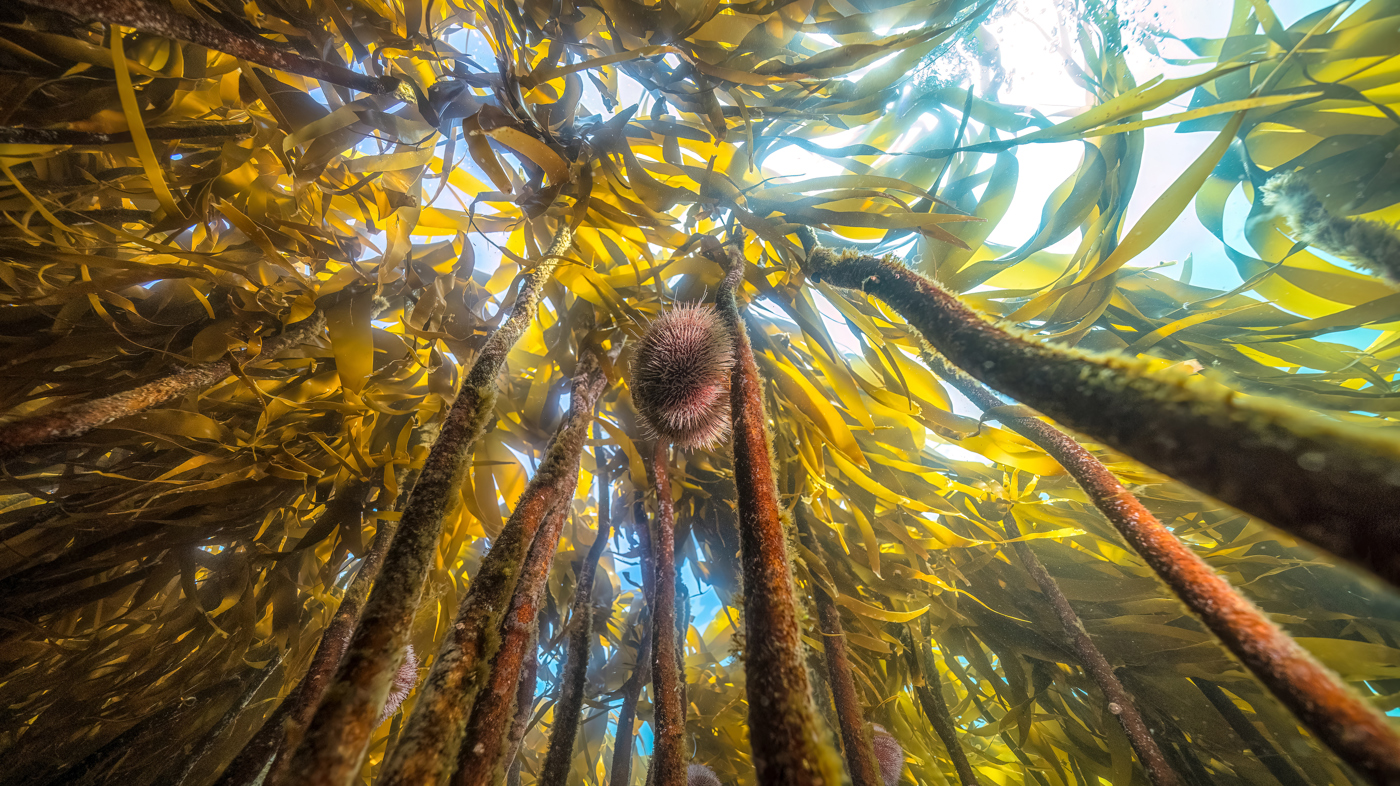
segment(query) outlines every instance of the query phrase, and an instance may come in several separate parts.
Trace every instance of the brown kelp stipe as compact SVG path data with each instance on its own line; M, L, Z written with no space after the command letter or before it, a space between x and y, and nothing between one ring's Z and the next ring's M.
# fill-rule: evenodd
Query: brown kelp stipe
M191 367L133 389L102 398L70 405L54 412L21 419L0 426L0 459L16 458L42 446L78 438L99 427L121 418L138 414L188 392L211 386L228 378L233 372L229 361L221 360ZM318 308L311 315L287 328L283 333L264 342L258 357L270 358L319 334L326 326L324 313Z
M521 567L508 612L502 622L499 645L490 664L490 672L474 703L459 752L457 769L451 780L452 786L491 786L505 781L510 730L513 726L523 664L528 657L533 657L540 607L561 533L572 509L573 493L559 493L545 523L539 527L526 559ZM576 455L562 491L577 488L579 466Z
M609 786L630 786L636 708L643 688L650 680L651 644L651 627L644 621L644 629L638 646L636 664L623 689L623 701L619 708L617 728L611 766L609 770Z
M920 621L921 632L917 643L912 630L906 630L902 637L905 644L905 655L912 673L921 677L923 684L915 687L920 706L948 753L962 786L979 786L980 782L968 759L957 734L957 728L943 695L941 674L933 660L928 645L932 638L926 614Z
M588 552L578 565L565 666L560 680L562 687L560 697L553 710L553 721L548 748L537 786L567 786L570 767L584 699L589 658L593 637L593 607L592 594L597 565L611 535L611 483L602 448L598 446L595 455L598 504L597 527L594 540ZM599 435L595 426L595 437Z
M1066 469L1109 522L1172 590L1258 679L1297 715L1300 721L1348 764L1376 783L1400 783L1400 739L1386 719L1273 623L1161 523L1106 467L1069 436L1035 417L1011 414L997 415L1003 423L1042 447ZM930 351L923 356L932 369L985 411L1004 406L999 397Z
M521 669L520 679L515 700L515 713L507 735L504 767L507 773L507 783L511 786L519 786L521 761L518 755L520 747L526 733L534 705L538 671L538 619L534 634L526 649L526 657Z
M63 13L83 20L130 27L141 32L192 43L276 70L320 80L368 93L383 94L395 92L401 83L398 78L386 76L378 77L361 74L339 65L304 57L293 52L276 48L261 38L236 33L201 19L183 15L170 6L148 0L21 0L21 4Z
M1137 707L1136 702L1120 682L1106 658L1090 638L1080 619L1056 581L1025 542L1020 540L1021 534L1011 510L1004 513L1003 523L1012 548L1058 617L1073 650L1087 673L1103 693L1109 712L1117 718L1153 786L1176 786L1181 782L1157 744Z
M705 253L727 271L716 295L717 307L735 341L736 362L731 376L732 446L737 497L744 596L744 656L750 739L759 786L834 786L842 782L842 766L819 723L806 670L785 528L774 478L761 381L736 297L746 263L740 252L712 247Z
M649 469L657 496L656 526L652 539L653 578L651 595L648 599L652 623L652 664L655 729L653 753L647 780L653 786L684 786L686 779L684 740L686 711L681 696L683 677L678 667L679 642L677 633L674 510L669 474L669 442L656 440Z
M421 599L424 580L438 550L444 516L458 494L473 444L484 429L497 398L496 379L510 350L534 318L543 289L573 237L566 222L562 223L544 257L525 277L508 319L489 337L463 381L403 510L400 525L335 681L328 690L290 764L286 783L301 786L347 786L359 772L374 724L408 640L411 623ZM444 776L456 752L465 720L463 708L425 732L409 721L389 765L409 757L414 761L431 761L435 777ZM444 663L440 654L424 686L417 708L441 700ZM512 546L514 556L506 567L513 573L529 543L529 538ZM536 522L550 506L541 500ZM408 782L416 784L428 781L415 775ZM477 577L472 586L474 593L483 580ZM380 778L385 786L394 783L391 778ZM505 613L503 600L495 618ZM507 536L504 531L492 553Z
M1068 427L1119 450L1157 470L1317 546L1366 567L1393 584L1400 585L1400 444L1384 431L1339 423L1279 402L1246 397L1198 376L1150 371L1144 360L1118 356L1092 356L1021 337L991 323L937 284L892 260L815 248L804 266L812 280L872 293L893 307L951 362L987 385Z
M852 786L882 786L881 767L875 755L870 729L866 723L855 685L844 632L835 598L836 588L823 586L819 577L813 575L812 592L817 612L832 696ZM796 508L796 522L804 544L815 554L820 554L820 545L812 534L814 512L806 502L799 502Z
M1307 780L1294 768L1290 762L1250 721L1217 684L1200 678L1190 678L1191 682L1198 688L1240 738L1245 745L1283 786L1307 786Z
M573 497L577 484L578 463L597 401L607 382L594 353L585 351L578 363L572 383L570 413L553 438L531 480L475 574L448 636L444 639L398 745L385 763L381 786L404 786L440 782L455 770L477 692L486 686L491 664L502 641L500 631L522 575L522 567L551 509Z
M271 759L273 763L265 779L269 779L284 766L291 748L296 745L342 659L372 585L379 572L398 523L380 519L378 530L355 575L325 630L305 674L228 766L214 786L251 786L258 781Z

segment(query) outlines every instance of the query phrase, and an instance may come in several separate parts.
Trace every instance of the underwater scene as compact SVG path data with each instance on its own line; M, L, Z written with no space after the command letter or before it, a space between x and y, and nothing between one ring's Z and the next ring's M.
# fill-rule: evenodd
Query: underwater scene
M1332 786L1400 782L1400 0L7 0L0 21L0 786Z

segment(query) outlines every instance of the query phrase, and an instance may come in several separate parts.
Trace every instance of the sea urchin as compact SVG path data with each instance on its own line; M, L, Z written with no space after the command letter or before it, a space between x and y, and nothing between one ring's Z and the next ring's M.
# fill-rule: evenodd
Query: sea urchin
M729 379L734 362L732 337L714 309L706 304L679 305L654 321L640 342L633 367L633 400L647 427L658 437L683 448L711 447L727 434L730 426Z
M902 746L899 741L879 724L873 724L873 730L872 741L875 754L880 766L882 778L886 786L895 786L900 781L905 761Z

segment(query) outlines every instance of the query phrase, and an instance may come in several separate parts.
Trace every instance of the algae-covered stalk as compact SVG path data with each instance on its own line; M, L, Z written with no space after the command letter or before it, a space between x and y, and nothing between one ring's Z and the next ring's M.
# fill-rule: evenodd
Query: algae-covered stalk
M655 786L683 786L686 781L684 739L686 719L682 649L677 630L674 504L669 476L669 444L690 448L712 446L729 431L728 377L734 364L731 333L712 307L697 304L677 307L654 320L640 341L633 370L633 399L646 427L657 436L648 468L657 496L656 527L650 552L653 572L647 598L652 620L652 672L654 680L655 743L648 781Z
M1083 666L1103 694L1109 711L1121 725L1141 764L1154 786L1175 786L1182 782L1166 759L1138 709L1136 701L1122 685L1107 660L1090 638L1079 617L1058 584L1023 540L1013 514L1008 510L1002 520L1013 550L1044 595L1059 619L1072 648Z
M852 786L879 786L882 775L882 764L875 753L870 729L865 722L854 680L845 636L833 588L824 587L814 576L812 587L831 691ZM799 502L796 511L796 522L803 541L815 553L820 547L812 533L814 513L806 502Z
M1381 432L1330 421L1279 402L1249 399L1203 378L1150 372L1144 361L1120 356L1090 356L1010 333L972 310L943 288L891 259L851 255L817 247L804 266L813 280L870 293L887 302L955 365L1000 392L1197 489L1337 555L1354 561L1400 586L1400 442Z
M568 224L561 224L543 258L524 279L507 321L490 336L466 375L415 484L381 572L384 578L376 582L337 677L311 722L306 735L290 762L289 777L304 786L347 786L360 770L376 716L386 696L422 595L424 579L436 553L449 501L457 495L472 447L484 429L497 397L496 380L508 353L534 317L544 287L573 238ZM455 756L465 718L461 713L439 719L430 730L413 726L411 717L395 753L410 754L435 775L411 776L412 783L441 775ZM446 666L440 654L429 676L419 708L439 695ZM528 542L514 544L504 566L513 573L523 556ZM467 678L462 701L469 702L479 681ZM505 539L505 532L492 549L493 554ZM476 663L475 643L469 662ZM473 591L483 583L480 577L473 584Z
M503 781L509 764L509 733L514 724L516 705L525 664L534 651L539 614L545 588L563 527L572 509L572 496L560 495L546 521L538 530L521 570L500 635L501 641L490 666L490 672L473 707L459 754L457 770L451 781L454 786L489 786ZM576 462L571 475L576 487L578 471Z
M842 781L842 766L819 723L805 667L786 532L773 473L762 386L750 342L739 311L737 293L746 263L740 253L712 248L706 253L727 270L716 296L719 312L734 338L736 361L731 377L732 441L744 584L744 655L750 738L759 786L834 786Z
M593 637L593 584L599 560L611 535L610 503L611 499L611 482L602 449L598 448L596 455L596 470L598 505L597 528L594 541L584 558L579 562L570 622L571 627L564 672L561 678L562 693L554 709L554 722L550 733L549 744L538 782L540 786L566 786L584 698L589 658Z
M962 786L979 786L980 782L967 757L957 733L957 729L942 692L940 672L932 659L926 642L930 640L929 624L926 616L919 621L921 628L921 640L915 643L912 631L906 631L904 637L906 658L912 672L920 676L923 684L916 687L916 695L925 714L948 753Z
M1042 447L1064 467L1129 544L1242 663L1340 757L1378 783L1400 777L1400 739L1386 720L1281 630L1172 533L1091 454L1063 432L1036 418L1022 415L998 415L1004 423ZM924 358L931 368L986 411L1003 405L991 391L951 366L939 355L926 351Z
M485 685L495 647L500 644L498 632L516 589L526 557L548 513L560 502L572 498L576 486L575 473L596 402L607 380L592 353L584 353L573 378L570 413L556 433L536 471L478 569L447 637L443 640L397 748L390 753L382 774L383 786L416 784L444 779L455 769L467 721L478 691Z
M233 372L229 360L218 360L179 371L131 390L71 405L54 412L21 419L0 426L0 460L21 456L42 446L76 439L93 430L118 419L138 414L191 391L205 388L228 378ZM269 358L313 338L326 327L324 312L318 309L277 336L269 339L263 344L259 358Z

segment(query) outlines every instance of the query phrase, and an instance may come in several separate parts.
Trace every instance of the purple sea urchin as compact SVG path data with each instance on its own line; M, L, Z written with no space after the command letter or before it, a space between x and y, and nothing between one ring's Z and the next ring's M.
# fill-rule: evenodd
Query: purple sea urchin
M687 770L687 786L722 786L721 782L712 770L708 766L697 764L689 764Z
M633 366L633 400L646 425L658 437L683 448L708 447L720 441L728 432L730 424L729 376L734 364L732 336L714 309L706 304L679 305L655 320L641 340Z
M873 730L872 741L875 755L880 767L882 779L886 786L894 786L899 782L904 766L905 759L902 746L897 739L878 724L873 724Z

